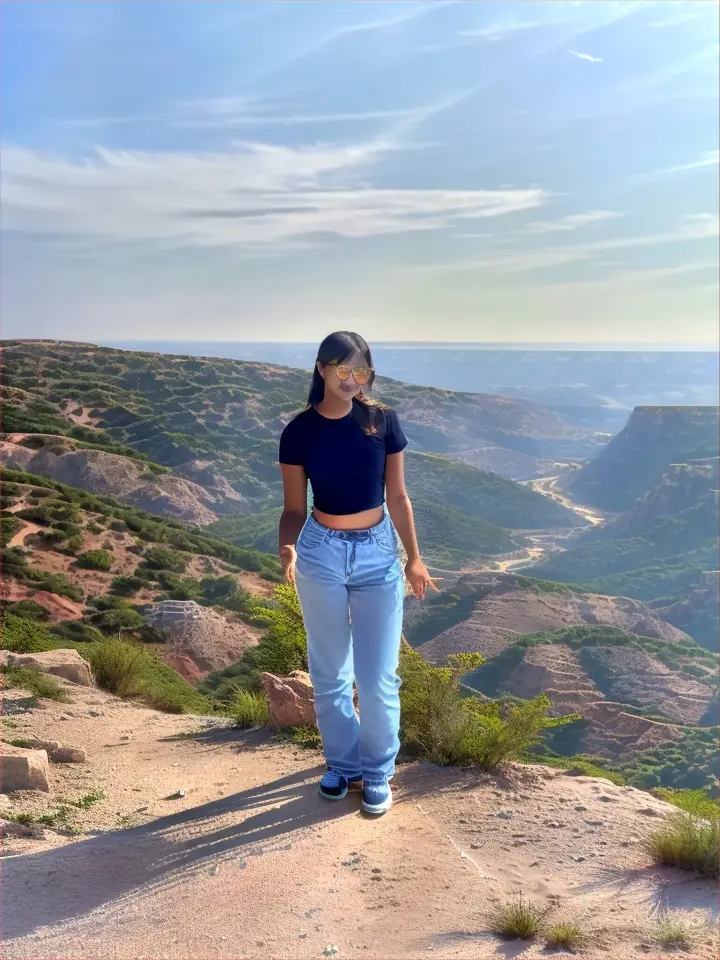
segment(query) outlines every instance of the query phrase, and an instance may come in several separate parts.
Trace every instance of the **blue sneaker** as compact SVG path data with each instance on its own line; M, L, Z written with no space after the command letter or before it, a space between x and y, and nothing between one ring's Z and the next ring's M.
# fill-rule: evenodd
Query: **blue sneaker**
M392 804L392 792L388 781L385 779L381 781L364 781L362 792L362 809L367 813L376 815L383 814L389 810Z
M362 782L362 776L348 777L331 768L324 775L320 782L320 793L325 799L332 800L342 800L347 794L350 786L360 786Z

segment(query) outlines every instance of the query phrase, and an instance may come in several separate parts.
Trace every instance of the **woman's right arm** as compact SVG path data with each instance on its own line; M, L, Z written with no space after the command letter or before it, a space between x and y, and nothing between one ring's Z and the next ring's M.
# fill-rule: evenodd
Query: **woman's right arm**
M298 537L307 518L307 476L303 466L295 464L286 464L280 463L283 482L284 504L278 530L279 555L285 578L293 584L295 579L296 545Z

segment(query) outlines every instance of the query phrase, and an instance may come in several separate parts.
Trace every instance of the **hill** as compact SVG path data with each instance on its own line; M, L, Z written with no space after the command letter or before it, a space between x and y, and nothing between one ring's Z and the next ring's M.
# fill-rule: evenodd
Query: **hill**
M124 502L203 526L228 515L258 515L255 546L272 550L266 533L282 501L281 478L276 462L278 437L286 421L303 406L309 375L303 371L241 361L132 353L80 344L13 341L5 345L3 360L3 441L0 447L0 462L111 496ZM534 405L492 396L460 394L378 380L379 397L397 406L412 445L407 457L408 490L415 500L427 550L438 565L463 566L469 559L513 549L515 528L570 528L581 522L572 511L508 480L419 450L460 450L507 435L507 441L520 446L548 441L590 448L595 436L569 428ZM226 527L237 541L239 523Z
M568 474L564 481L567 491L579 502L610 511L630 510L636 499L656 485L673 464L680 464L692 460L718 457L719 407L687 406L639 406L634 409L624 429L603 448L595 459L590 461L579 470Z
M627 511L611 520L564 541L566 550L554 553L532 570L539 576L559 581L581 583L589 590L633 597L651 603L653 607L674 608L671 620L706 646L718 650L718 636L714 626L717 619L717 604L703 582L708 571L716 571L720 565L718 547L718 459L705 459L673 467ZM687 602L692 592L697 592L692 603Z
M460 653L482 653L488 662L464 679L466 686L494 699L506 697L526 699L542 692L549 697L558 716L577 712L583 720L549 738L550 747L565 756L584 754L602 758L635 779L637 785L653 785L654 772L643 758L646 751L660 750L684 738L695 737L692 747L702 754L702 785L708 785L715 770L711 747L702 740L702 730L717 725L717 656L703 648L645 604L626 598L597 595L566 586L511 574L467 575L423 607L409 599L405 627L407 639L427 661L442 664L448 656ZM667 771L661 782L673 786L669 771L682 782L692 764L682 765L673 753L656 763Z
M260 637L254 599L266 597L281 577L277 559L252 549L240 548L174 520L154 516L104 496L95 495L37 476L4 469L2 477L2 506L1 521L3 578L0 593L4 614L31 624L41 624L51 640L93 644L105 636L137 636L175 667L179 664L168 655L188 655L202 675L237 662ZM195 600L213 618L211 643L201 628L184 636L183 644L166 645L167 635L146 626L146 613L162 599Z

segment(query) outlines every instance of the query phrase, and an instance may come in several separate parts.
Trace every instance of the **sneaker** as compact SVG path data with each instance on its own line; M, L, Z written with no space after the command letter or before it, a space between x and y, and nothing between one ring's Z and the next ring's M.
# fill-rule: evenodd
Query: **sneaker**
M347 795L349 787L354 786L359 786L362 782L362 776L348 777L331 768L325 773L320 782L320 793L325 799L332 800L341 800Z
M392 804L392 792L389 784L387 780L381 781L364 781L362 792L362 808L367 813L377 815L382 814L388 811Z

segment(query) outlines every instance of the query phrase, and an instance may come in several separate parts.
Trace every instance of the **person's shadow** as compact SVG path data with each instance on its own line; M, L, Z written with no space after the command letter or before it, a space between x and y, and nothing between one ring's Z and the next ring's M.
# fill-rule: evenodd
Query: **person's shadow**
M140 892L171 886L212 863L233 858L238 869L243 869L246 858L284 847L278 840L332 819L358 814L356 807L328 803L317 796L317 769L302 771L198 807L173 814L135 828L115 831L46 852L8 858L2 862L2 940L20 938L42 927L82 916L104 904L138 896ZM230 825L223 822L226 815L254 810L258 811Z

